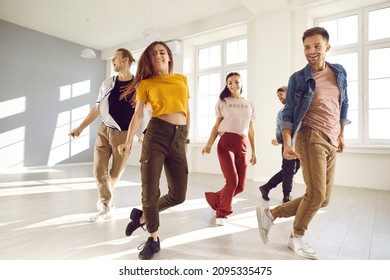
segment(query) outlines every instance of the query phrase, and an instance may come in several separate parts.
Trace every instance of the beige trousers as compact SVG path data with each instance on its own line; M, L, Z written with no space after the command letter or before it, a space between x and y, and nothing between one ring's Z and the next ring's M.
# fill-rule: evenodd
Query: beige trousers
M125 142L127 137L127 131L120 131L107 127L103 122L99 128L97 137L95 142L94 159L94 164L93 169L98 189L98 198L104 206L112 205L114 184L121 176L127 164L128 156L123 156L119 154L117 147Z
M296 198L289 202L276 207L274 212L276 217L288 217L295 216L293 225L294 233L299 235L303 235L307 229L310 222L319 209L328 205L331 196L335 173L335 169L337 148L331 145L325 135L308 127L304 127L298 133L295 146L296 152L300 154L301 158L301 164L303 177L306 185L306 190L303 196Z

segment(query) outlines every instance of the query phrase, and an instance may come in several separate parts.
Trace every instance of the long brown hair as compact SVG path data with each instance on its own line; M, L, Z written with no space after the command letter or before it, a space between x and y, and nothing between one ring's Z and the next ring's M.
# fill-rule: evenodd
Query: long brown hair
M144 51L141 55L138 61L138 66L136 74L134 79L125 89L119 98L122 99L131 94L139 84L141 81L152 77L156 75L153 63L154 51L154 45L162 45L166 50L170 59L168 67L169 74L173 72L173 56L172 52L165 42L159 41L155 41L149 45ZM135 92L131 98L131 102L134 106L135 102Z

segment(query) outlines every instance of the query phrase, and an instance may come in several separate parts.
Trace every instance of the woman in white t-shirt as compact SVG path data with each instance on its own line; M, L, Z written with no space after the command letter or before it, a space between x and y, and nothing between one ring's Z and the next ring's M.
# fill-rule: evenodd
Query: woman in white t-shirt
M246 158L248 139L252 152L250 162L253 166L257 162L255 144L255 131L253 122L255 118L255 108L252 102L245 99L241 96L242 90L242 82L240 74L236 72L232 72L227 75L226 80L226 86L219 96L220 100L216 103L216 121L206 145L202 150L202 154L209 153L214 142L218 135L220 136L217 148L217 151L221 169L226 181L222 189L216 192L206 192L205 197L216 218L216 225L224 225L228 215L233 214L232 203L233 197L242 192L246 184L247 168L248 162Z

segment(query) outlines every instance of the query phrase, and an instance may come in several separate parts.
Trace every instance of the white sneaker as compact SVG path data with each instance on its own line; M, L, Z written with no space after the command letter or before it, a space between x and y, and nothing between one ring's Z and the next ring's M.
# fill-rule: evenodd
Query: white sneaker
M91 222L100 222L104 220L110 219L111 217L111 207L106 207L105 209L100 211L96 214L90 217L89 220Z
M269 208L263 208L257 207L256 210L256 214L258 223L258 227L260 235L264 244L267 244L268 242L268 236L270 229L273 224L273 220L265 213L269 211Z
M315 260L319 258L316 252L306 241L304 237L305 236L295 235L291 234L288 243L288 247L296 253L304 258L313 259Z
M96 209L97 207L98 212L103 211L105 209L105 205L99 200L101 199L98 199L96 205ZM114 208L114 204L111 204L110 208L112 208L110 209Z
M227 218L216 218L216 225L220 226L224 226L226 222Z

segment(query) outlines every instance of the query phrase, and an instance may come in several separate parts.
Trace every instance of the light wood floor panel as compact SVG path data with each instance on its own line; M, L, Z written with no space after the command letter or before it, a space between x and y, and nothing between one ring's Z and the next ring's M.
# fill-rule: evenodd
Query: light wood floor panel
M140 207L140 176L138 167L128 167L115 189L115 207L113 219L100 223L88 223L88 219L96 210L97 193L90 165L56 167L50 170L31 170L27 173L15 174L1 174L0 185L0 260L82 260L89 259L134 260L138 259L138 246L145 241L148 235L139 229L130 237L126 237L124 232L129 219L129 213L133 207ZM222 175L191 173L189 177L188 191L185 203L160 213L161 226L159 232L162 250L153 259L162 260L301 260L302 258L293 253L287 246L287 239L292 227L293 219L278 219L270 233L269 244L265 245L261 242L256 222L255 211L256 206L274 206L281 203L282 194L280 186L270 192L270 202L263 201L258 190L259 182L248 181L245 191L234 199L234 212L224 227L216 226L204 198L204 191L215 191L221 188L224 182ZM320 210L311 223L306 236L323 260L390 260L390 191L335 186L333 196L329 206ZM295 185L293 191L293 196L298 196L304 192L304 185ZM165 175L162 175L161 185L162 193L166 192Z

